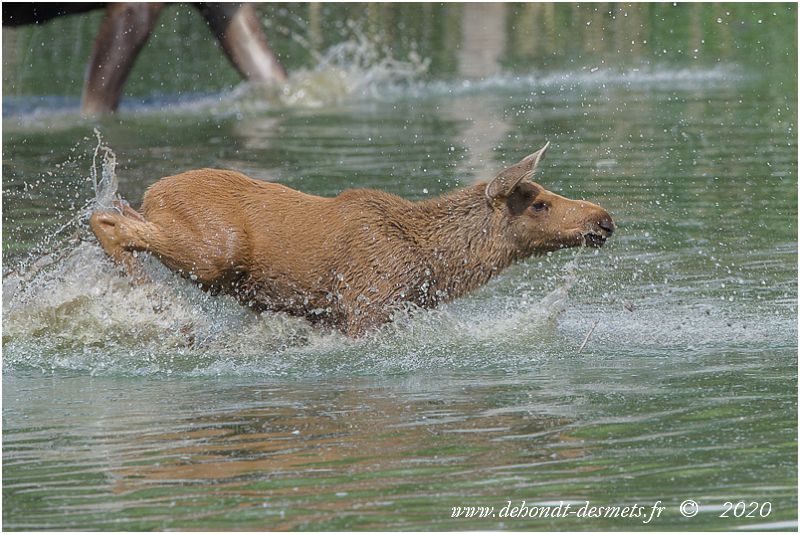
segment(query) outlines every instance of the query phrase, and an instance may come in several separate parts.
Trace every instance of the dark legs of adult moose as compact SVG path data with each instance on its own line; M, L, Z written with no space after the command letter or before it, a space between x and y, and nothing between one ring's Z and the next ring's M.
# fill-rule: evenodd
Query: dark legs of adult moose
M222 46L227 56L243 78L257 83L281 83L286 81L286 72L270 47L264 34L253 4L221 3L205 3L196 5L206 20L211 30Z
M110 3L97 36L87 70L82 102L82 112L86 114L97 114L113 111L117 108L126 80L132 69L136 58L147 40L164 5L160 3ZM261 83L279 83L286 81L286 73L268 44L252 4L209 4L193 4L199 9L230 60L244 78Z
M138 55L148 38L163 7L161 3L110 3L97 35L87 69L82 100L82 112L86 114L98 114L113 111L117 108L125 83Z

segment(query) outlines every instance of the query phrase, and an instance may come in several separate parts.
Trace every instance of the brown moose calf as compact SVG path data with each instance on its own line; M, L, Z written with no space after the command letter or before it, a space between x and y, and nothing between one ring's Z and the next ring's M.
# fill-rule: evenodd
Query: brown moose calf
M428 309L475 289L515 261L548 251L577 246L602 246L615 229L610 214L595 204L563 198L530 181L548 145L498 174L490 183L478 183L433 199L414 202L376 190L348 190L333 199L309 195L278 184L254 180L238 172L207 169L195 170L164 178L147 189L140 214L127 206L117 211L96 211L89 224L105 251L131 275L137 269L130 251L149 251L171 269L198 282L206 291L229 293L256 310L282 311L335 327L354 337L390 320L393 311L407 301Z

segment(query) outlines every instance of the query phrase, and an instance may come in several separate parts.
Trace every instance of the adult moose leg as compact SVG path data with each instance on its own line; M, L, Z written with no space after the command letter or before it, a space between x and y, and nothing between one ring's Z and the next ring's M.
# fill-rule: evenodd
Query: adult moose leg
M98 114L112 112L118 107L124 86L139 53L150 35L164 4L158 2L142 3L125 2L124 3L7 3L2 10L2 26L16 26L44 22L57 17L104 8L106 13L98 32L86 71L81 108L83 114ZM260 83L284 83L287 78L286 72L269 46L254 8L251 4L231 3L195 3L229 59L245 79Z
M286 72L271 49L263 32L255 10L252 4L230 3L201 3L196 5L208 23L213 33L220 43L228 58L243 77L248 80L260 83L281 83L286 81Z
M126 81L133 67L135 60L148 38L163 7L162 3L110 3L107 8L106 15L98 32L87 69L82 100L82 113L87 114L98 114L114 111L117 107Z

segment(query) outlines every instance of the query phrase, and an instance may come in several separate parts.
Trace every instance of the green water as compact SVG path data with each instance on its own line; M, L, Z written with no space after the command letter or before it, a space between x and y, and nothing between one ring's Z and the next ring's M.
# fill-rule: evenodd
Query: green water
M238 90L175 101L175 94L203 92L202 73L215 47L177 69L189 78L162 92L140 80L130 87L128 111L96 122L75 115L82 63L55 70L65 100L37 98L50 93L17 55L4 57L4 81L21 80L3 103L3 246L5 270L3 317L3 528L10 530L337 529L717 530L797 528L797 149L796 8L792 5L655 5L630 8L608 6L501 6L502 46L484 76L465 72L462 34L475 25L475 15L462 6L320 8L281 6L268 32L282 25L300 33L310 49L275 30L276 45L297 74L284 97ZM437 310L411 314L361 342L314 330L304 321L273 314L253 315L226 298L209 297L150 260L153 284L133 289L119 276L81 225L82 208L93 195L90 175L96 128L116 156L120 193L137 205L145 188L162 176L201 166L232 168L316 194L333 195L349 187L373 187L418 200L485 178L550 140L540 182L555 192L598 202L614 215L619 230L601 250L565 251L514 266L476 293ZM453 518L453 507L493 506L497 514L507 503L623 506L666 507L656 519L570 516L559 518ZM357 68L346 62L315 70L315 55L342 39L337 23L346 19L363 23L353 49L372 61ZM57 22L63 27L20 29L14 41L58 39L64 27L92 36L90 15ZM406 29L393 35L399 64L383 64L367 36L387 27ZM758 503L765 517L719 517L738 501ZM413 47L434 71L414 77ZM682 517L677 507L688 498L700 504L696 517ZM208 91L225 90L234 80L211 77ZM154 49L136 69L153 69ZM631 39L640 45L614 51ZM149 103L134 107L137 94Z

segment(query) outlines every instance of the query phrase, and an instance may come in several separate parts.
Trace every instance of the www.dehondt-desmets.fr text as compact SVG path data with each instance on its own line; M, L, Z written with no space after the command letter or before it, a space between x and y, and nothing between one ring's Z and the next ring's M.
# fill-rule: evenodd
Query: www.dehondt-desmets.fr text
M497 510L495 506L476 506L452 507L451 518L477 519L484 518L538 519L575 517L580 518L613 518L640 519L645 525L655 519L659 518L666 508L660 501L646 505L635 504L624 506L600 506L592 505L590 501L586 501L581 505L560 501L558 505L552 504L528 505L524 500L516 504L511 501L506 501L506 505Z

